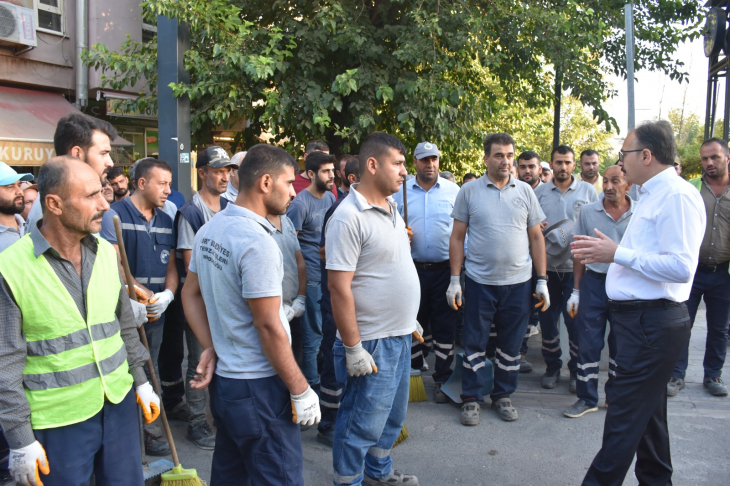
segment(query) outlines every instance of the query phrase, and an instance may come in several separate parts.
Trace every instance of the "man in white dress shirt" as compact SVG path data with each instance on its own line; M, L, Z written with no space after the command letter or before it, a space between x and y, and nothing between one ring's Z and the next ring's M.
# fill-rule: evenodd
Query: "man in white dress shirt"
M576 236L572 245L575 258L585 263L611 263L607 274L606 289L613 318L612 323L617 343L616 380L606 399L610 402L604 427L603 444L583 481L584 485L621 485L636 454L637 458L635 472L640 484L671 484L672 467L667 424L667 400L666 383L690 337L690 318L685 302L689 296L705 229L706 217L702 198L697 190L678 176L673 167L676 149L671 127L667 121L647 122L628 135L619 154L628 181L642 186L639 190L640 201L619 245L597 230L596 237Z

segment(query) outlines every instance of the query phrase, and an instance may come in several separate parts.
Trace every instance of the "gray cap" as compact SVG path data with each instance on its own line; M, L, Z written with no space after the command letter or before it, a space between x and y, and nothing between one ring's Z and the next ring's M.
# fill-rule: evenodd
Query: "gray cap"
M213 168L220 168L234 165L234 167L238 165L232 162L226 150L219 146L211 146L199 152L197 157L196 168L200 168L205 166L209 166Z
M543 170L547 170L551 172L552 172L552 168L551 170L549 163L548 163L544 161L540 162L540 165Z
M440 157L440 154L438 148L435 144L428 142L422 142L417 145L413 155L417 159L422 159L433 156Z

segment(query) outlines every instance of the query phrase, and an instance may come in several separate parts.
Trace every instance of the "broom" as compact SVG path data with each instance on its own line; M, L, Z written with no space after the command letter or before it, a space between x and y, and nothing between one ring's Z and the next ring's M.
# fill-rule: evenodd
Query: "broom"
M174 465L172 472L162 473L162 486L202 486L205 484L198 478L196 469L183 469L180 464L170 427L167 419L164 407L160 406L160 415L170 447ZM134 287L131 273L125 250L119 217L115 215L113 218L120 256L125 275L129 295L131 299L137 300L136 292ZM154 369L153 363L150 356L147 362L151 382L156 393L161 398L162 394ZM138 330L142 344L147 350L149 355L149 347L143 325Z
M400 433L398 438L396 440L393 445L393 447L395 447L406 441L409 437L408 429L407 429L405 425L403 425Z

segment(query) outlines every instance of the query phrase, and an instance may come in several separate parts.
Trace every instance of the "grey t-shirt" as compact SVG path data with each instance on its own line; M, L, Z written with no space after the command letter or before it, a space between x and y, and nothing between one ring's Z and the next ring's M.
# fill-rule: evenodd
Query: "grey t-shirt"
M20 214L15 214L14 217L18 228L0 225L0 252L4 251L8 247L20 239L25 233L25 222Z
M178 221L177 236L177 250L189 250L193 248L193 242L195 237L195 233L191 225L184 217L180 217ZM199 195L199 193L197 193L192 196L192 202L202 212L204 219L205 224L217 213L208 207Z
M305 189L300 192L295 198L288 209L287 214L298 234L302 252L306 264L308 285L321 282L320 268L319 247L324 216L327 211L335 201L334 195L330 191L326 192L322 198L317 198Z
M603 204L605 195L602 192L598 201L583 206L574 227L573 235L583 235L597 237L593 229L597 229L603 233L618 244L621 240L626 230L634 210L635 203L627 194L626 198L630 201L630 209L625 213L616 222L606 211ZM608 263L590 263L585 266L591 270L598 273L606 274L610 266Z
M278 246L283 256L283 263L284 275L282 283L283 301L284 304L291 306L293 301L298 296L299 282L296 256L296 252L301 251L300 245L293 224L286 215L280 215L282 230L280 232L277 227L272 235Z
M218 358L216 374L223 377L241 379L255 379L273 376L276 372L264 354L254 325L251 310L247 299L282 296L283 265L282 254L271 235L275 228L264 218L245 208L230 204L207 224L203 226L195 237L189 271L197 274L206 308L213 342ZM286 332L290 337L290 328L281 304L278 315Z
M356 190L357 185L352 184L349 196L344 199L327 223L325 244L327 259L326 266L327 270L354 272L351 288L354 297L357 321L362 341L407 335L416 330L416 320L420 302L420 283L412 258L404 221L398 212L395 202L389 197L390 211L372 206Z
M467 234L469 241L469 249L465 261L466 275L476 282L485 285L513 285L530 280L532 276L532 262L527 228L540 224L544 216L533 191L529 185L510 176L510 180L500 191L487 175L477 180L463 185L459 193L451 216L456 220L468 223Z
M580 181L573 177L573 181L564 193L555 185L553 180L536 188L534 192L546 217L543 221L547 221L548 226L566 219L570 219L576 221L583 205L597 201L598 197L595 188L590 184ZM573 259L572 255L567 261L556 268L548 268L549 271L566 272L572 272L573 266Z
M27 218L26 217L25 230L30 233L30 228L37 224L38 220L42 219L42 208L39 195L36 199L32 205Z

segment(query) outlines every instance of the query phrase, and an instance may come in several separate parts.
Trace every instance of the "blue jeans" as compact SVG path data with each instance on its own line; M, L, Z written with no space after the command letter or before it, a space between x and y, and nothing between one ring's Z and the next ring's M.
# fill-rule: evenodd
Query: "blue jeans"
M34 434L45 450L50 468L50 475L39 475L45 486L87 486L93 473L99 486L138 486L143 484L143 476L135 390L131 390L118 405L105 401L102 410L92 417L82 422L56 428L34 430Z
M385 478L393 473L390 451L399 435L406 415L409 395L410 371L411 335L406 335L362 342L363 347L372 355L379 372L359 377L347 376L345 349L341 340L337 339L334 346L335 371L339 380L346 383L337 417L333 449L334 485L361 485L364 472L374 478Z
M542 335L542 353L547 366L547 371L557 371L562 368L560 335L559 330L559 317L562 312L569 338L570 355L568 366L571 373L576 373L577 366L578 349L574 318L570 317L566 307L573 290L573 272L556 272L548 271L548 288L551 304L548 310L539 314L539 318Z
M226 378L215 375L210 386L211 410L217 429L210 484L216 486L253 485L260 486L303 485L303 463L300 427L292 421L292 411L290 394L283 382L277 375L265 378L248 380Z
M587 270L580 282L580 293L579 312L575 319L575 323L579 349L578 354L576 395L579 399L583 399L588 406L595 406L598 401L598 389L599 367L601 352L603 348L607 322L611 316L605 287L606 275L597 273ZM613 330L608 335L609 355L609 374L606 389L607 396L615 375L615 367L616 345Z
M306 310L304 315L300 318L302 330L302 371L306 378L310 386L314 388L319 386L320 379L318 374L317 357L319 352L322 339L322 319L320 307L320 301L322 297L321 286L321 282L307 282L306 295Z
M323 336L321 345L322 357L322 363L320 389L320 406L322 417L318 427L318 431L323 433L334 428L344 386L344 383L338 379L335 371L333 349L337 330L331 310L323 304L321 307L323 328Z
M462 401L484 401L481 391L485 383L486 362L485 351L489 341L492 324L496 325L496 355L494 371L494 386L491 396L492 401L510 397L517 387L520 364L520 349L528 326L531 281L510 285L486 285L478 283L467 276L465 283L465 318L462 339L464 347L464 356L462 382Z
M700 302L704 298L706 307L707 334L704 360L703 364L705 377L715 378L721 376L727 352L727 323L730 316L730 293L728 289L730 285L730 276L726 269L719 269L715 272L705 272L698 270L695 274L690 296L687 302L691 325L693 325ZM684 378L688 364L688 345L683 351L674 369L672 376L676 378Z

